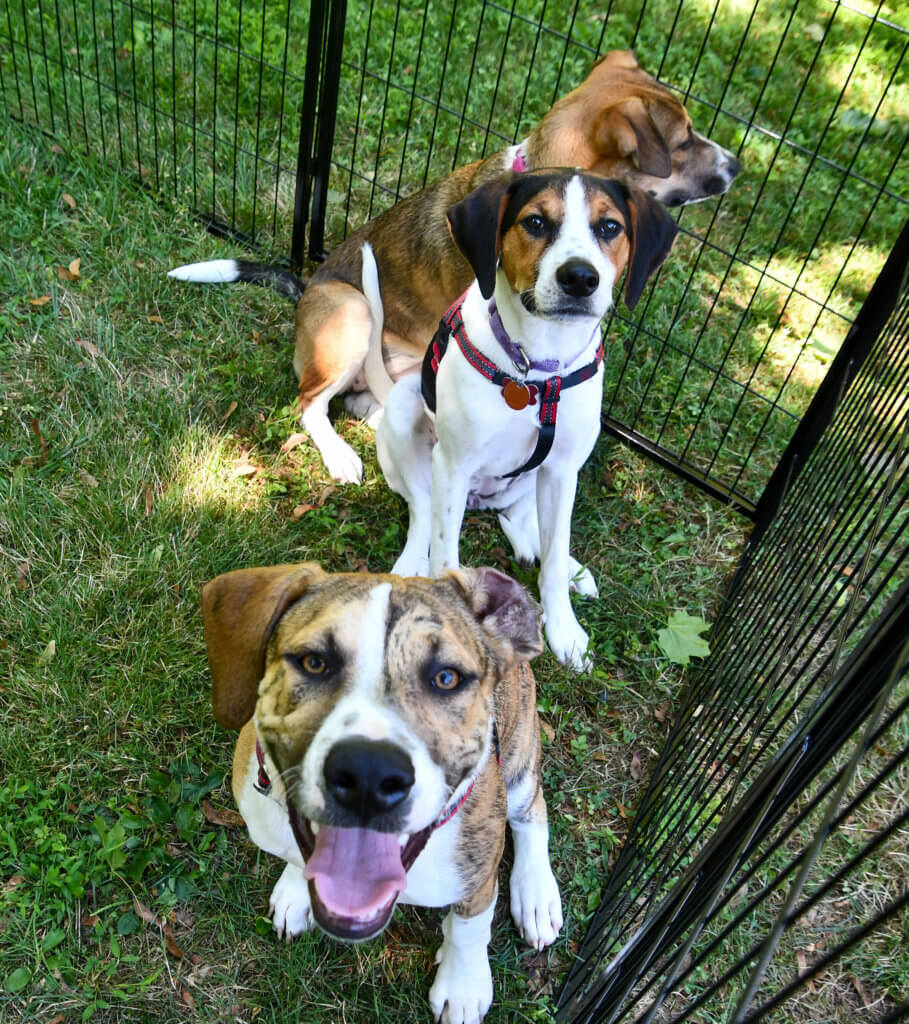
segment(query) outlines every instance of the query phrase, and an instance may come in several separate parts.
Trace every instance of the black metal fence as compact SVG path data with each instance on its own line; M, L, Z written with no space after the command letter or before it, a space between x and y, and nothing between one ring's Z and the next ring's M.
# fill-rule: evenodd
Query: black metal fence
M698 128L738 154L744 169L727 197L682 210L680 243L632 318L620 309L610 321L604 415L606 429L758 520L757 528L712 640L713 656L694 678L560 1002L562 1020L790 1020L778 1005L846 964L858 980L856 1019L897 1020L891 980L909 977L906 869L890 852L907 819L909 695L897 676L909 627L905 578L909 348L905 233L861 317L858 310L900 234L906 215L907 15L885 15L884 5L808 0L609 0L596 10L572 0L458 0L430 6L285 0L4 0L0 6L0 90L7 113L133 172L143 184L193 209L213 228L275 257L300 262L307 235L312 258L400 197L459 165L523 137L555 99L583 80L597 53L632 46L642 64L682 96ZM783 952L797 966L790 982L763 973ZM873 906L858 879L867 869L886 883ZM870 974L857 966L860 953L876 965ZM805 875L817 859L820 881Z
M597 53L632 46L642 64L683 97L698 127L740 155L744 169L727 198L684 209L677 248L633 318L620 310L610 322L604 421L607 430L753 516L763 487L906 217L906 50L909 39L905 15L887 17L885 6L808 0L612 0L594 9L575 0L459 0L431 5L275 0L4 0L0 10L0 87L6 112L132 170L142 182L194 208L211 226L277 257L301 261L307 228L312 257L403 195L457 166L524 136L555 99L583 80Z
M851 1005L855 1021L893 1021L906 1014L909 912L909 679L909 575L906 571L909 516L909 224L838 360L836 392L818 397L803 422L804 432L783 468L780 500L757 525L711 636L712 653L688 684L666 743L560 1000L559 1020L576 1022L777 1021L840 1020Z

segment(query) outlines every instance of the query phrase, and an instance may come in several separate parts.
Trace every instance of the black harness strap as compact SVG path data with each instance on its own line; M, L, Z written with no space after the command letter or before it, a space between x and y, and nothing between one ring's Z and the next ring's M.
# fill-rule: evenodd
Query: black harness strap
M595 375L604 357L602 340L592 361L564 378L558 375L535 381L516 381L488 359L471 344L465 332L461 310L463 295L446 312L425 353L421 371L421 390L426 407L434 414L436 410L436 378L439 366L453 335L467 361L490 382L500 387L511 381L527 388L531 396L528 404L535 404L538 392L540 397L539 421L540 429L536 445L530 457L520 468L503 475L503 479L513 478L538 467L548 455L553 445L559 400L563 391L587 380Z

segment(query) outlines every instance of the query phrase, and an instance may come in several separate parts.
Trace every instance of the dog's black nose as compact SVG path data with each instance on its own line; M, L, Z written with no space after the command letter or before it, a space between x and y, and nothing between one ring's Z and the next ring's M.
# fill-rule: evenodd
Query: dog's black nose
M592 294L596 289L599 283L599 277L595 268L589 262L577 259L568 261L558 268L556 275L556 279L563 292L575 298L583 298Z
M327 788L339 805L354 814L365 826L374 817L392 810L406 798L414 783L414 769L409 756L391 743L358 738L342 741L333 746L326 758L323 774Z

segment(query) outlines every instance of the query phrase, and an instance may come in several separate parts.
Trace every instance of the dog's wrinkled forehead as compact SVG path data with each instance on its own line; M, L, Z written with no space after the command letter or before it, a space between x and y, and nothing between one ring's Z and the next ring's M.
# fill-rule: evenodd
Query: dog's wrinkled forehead
M565 196L570 182L577 179L581 184L588 207L608 204L620 215L626 226L630 226L627 189L622 183L577 171L553 170L539 173L530 173L522 175L511 189L508 201L502 217L501 233L503 237L519 218L522 212L531 202L535 201L554 210L564 207Z
M268 661L273 667L280 658L294 662L311 655L318 659L307 667L320 669L314 678L339 691L354 688L379 695L438 660L457 662L460 670L483 675L488 670L489 652L482 630L462 601L452 599L448 589L427 581L391 579L352 575L326 578L310 588L281 618L270 640ZM304 695L306 672L290 676L300 678L298 698Z

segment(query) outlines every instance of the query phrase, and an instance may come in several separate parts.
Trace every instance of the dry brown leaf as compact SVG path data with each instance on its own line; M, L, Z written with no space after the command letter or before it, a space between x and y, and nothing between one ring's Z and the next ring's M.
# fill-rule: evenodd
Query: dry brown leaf
M30 299L29 302L32 306L40 307L45 305L51 301L51 295L42 295L42 296L35 298Z
M30 569L30 564L26 561L19 564L16 570L16 585L19 590L25 590L28 586L28 577Z
M862 1000L863 1004L868 1008L873 1004L867 993L861 981L855 976L851 976L850 980L857 993Z
M47 1024L64 1024L66 1018L64 1013L58 1013L47 1022Z
M84 339L76 338L74 343L94 358L98 357L101 351L92 343Z
M304 432L295 432L289 436L287 440L282 444L280 449L282 453L286 453L303 443L307 439L308 435Z
M555 728L549 723L541 719L540 723L543 733L546 735L547 739L550 743L554 741L555 737Z
M72 281L77 279L78 275L74 275L70 270L62 266L57 266L56 271L57 274L60 279L66 281Z
M81 468L77 471L77 475L82 482L88 487L93 488L97 488L99 485L99 481L91 474L86 470Z
M136 914L149 925L157 922L157 915L140 901L135 897L133 897L133 907Z
M14 874L5 882L2 888L2 893L6 895L14 890L26 880L24 875L18 874Z
M145 512L147 516L152 510L154 499L154 493L152 488L150 485L146 485L144 489L144 494Z
M190 1009L194 1009L195 1005L194 1000L189 990L186 985L181 983L180 988L180 996L183 1003Z
M74 198L71 194L64 192L61 196L61 201L67 205L71 210L75 210L77 206L76 200Z
M327 485L322 490L316 500L317 507L321 507L331 495L333 495L337 489L335 485Z
M297 520L310 511L317 507L309 503L304 503L299 505L298 505L293 509L292 514L293 519Z
M252 329L252 339L255 344L259 344L261 340L261 333L256 329Z
M639 752L635 752L632 757L630 764L630 773L633 780L640 781L643 776L643 772L640 754Z
M620 801L616 801L618 811L620 815L623 819L627 819L629 815L627 810L624 805Z
M85 913L81 919L81 926L87 928L91 928L95 926L99 920L98 915Z
M233 476L241 478L250 478L256 475L260 468L255 465L247 462L236 465Z
M68 269L75 279L80 276L81 258L77 257L68 264Z
M203 813L207 821L213 824L225 827L241 827L245 825L245 821L239 813L227 808L216 808L208 801L203 798L202 805Z
M162 324L164 323L163 319L158 315L148 315L146 318L147 321L151 323Z
M41 451L40 463L43 465L47 462L47 444L41 432L37 417L33 417L31 423L31 428L40 443Z
M183 951L174 938L169 925L165 930L165 940L167 951L177 959L182 959L186 956Z
M799 948L796 952L796 956L799 973L804 973L807 969L807 957L805 951Z
M226 421L233 413L238 407L238 403L236 400L231 402L227 410L220 420L218 425L223 425Z

